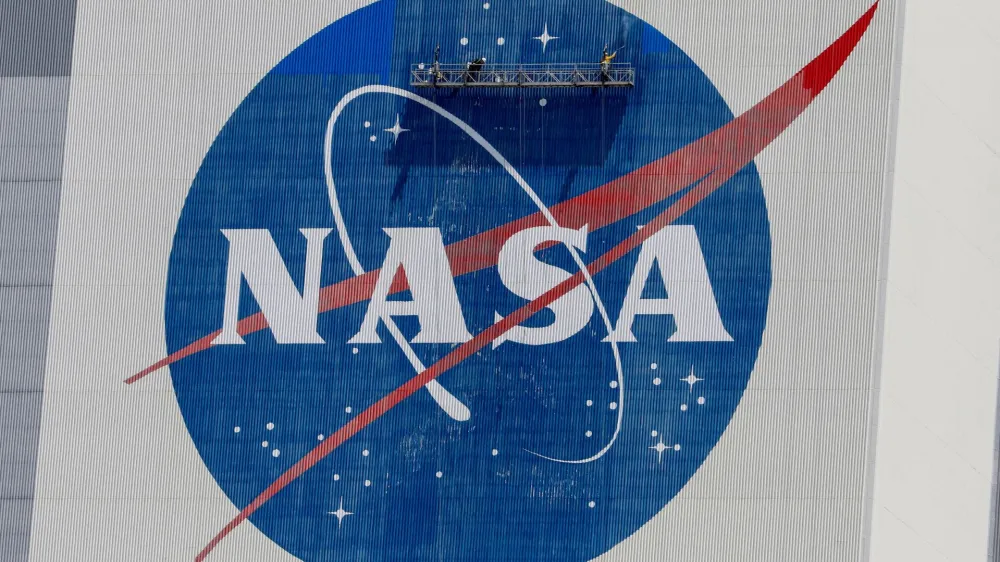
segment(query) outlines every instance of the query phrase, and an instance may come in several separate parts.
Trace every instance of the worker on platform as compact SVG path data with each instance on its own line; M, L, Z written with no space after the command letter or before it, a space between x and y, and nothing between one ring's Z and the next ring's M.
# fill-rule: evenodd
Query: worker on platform
M468 63L467 64L466 82L472 81L477 82L479 78L479 74L482 70L486 63L486 57L480 57Z
M603 50L603 54L600 62L601 78L602 82L609 80L610 76L609 72L611 68L612 61L617 55L618 50L609 54L608 49L608 45L606 44Z
M440 45L437 45L434 54L434 61L432 67L432 72L433 82L436 87L438 80L440 80L444 78L440 68L439 58L440 52Z

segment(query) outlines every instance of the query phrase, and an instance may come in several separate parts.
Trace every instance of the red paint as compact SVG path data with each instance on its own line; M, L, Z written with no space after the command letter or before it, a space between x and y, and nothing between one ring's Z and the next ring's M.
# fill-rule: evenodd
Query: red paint
M781 87L744 114L720 129L665 158L554 208L553 212L561 224L574 228L590 222L592 228L618 220L666 197L701 177L706 177L652 221L588 265L588 270L594 275L640 246L645 240L701 202L745 166L795 120L836 75L867 29L878 6L877 1L845 34ZM421 388L582 283L585 277L579 272L480 333L366 409L297 462L229 522L195 558L201 562L220 541L271 498L347 440ZM451 245L450 254L456 275L492 265L501 244L510 234L544 220L537 214ZM328 288L331 293L342 283Z

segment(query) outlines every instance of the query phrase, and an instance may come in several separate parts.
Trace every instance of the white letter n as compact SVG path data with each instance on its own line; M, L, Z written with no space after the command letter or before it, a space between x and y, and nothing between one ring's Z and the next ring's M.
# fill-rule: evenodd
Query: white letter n
M229 242L229 252L222 333L212 341L213 345L245 343L237 331L241 286L241 282L244 278L279 344L320 344L325 343L317 331L318 306L323 245L324 240L331 230L327 228L302 228L301 232L307 240L304 283L304 290L300 295L270 233L263 229L226 229L220 230Z

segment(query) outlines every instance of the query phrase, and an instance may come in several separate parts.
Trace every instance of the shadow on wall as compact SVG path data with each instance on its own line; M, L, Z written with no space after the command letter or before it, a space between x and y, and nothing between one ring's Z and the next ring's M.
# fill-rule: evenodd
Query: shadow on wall
M516 167L556 166L560 167L601 166L606 159L625 115L629 92L619 88L603 90L586 88L578 90L541 89L533 90L457 90L431 92L426 97L465 121L499 150ZM460 130L445 119L415 102L407 102L402 117L409 127L419 130L433 130L433 145L415 137L401 136L398 143L386 154L386 164L393 166L441 166L463 168L499 167L498 163Z
M410 64L431 63L436 46L441 46L440 61L447 64L461 64L484 56L490 64L551 64L598 63L604 46L621 53L616 61L637 63L641 55L644 23L610 4L593 5L591 17L579 18L581 6L578 0L523 0L488 4L443 2L436 0L394 0L391 83L408 88ZM639 93L631 89L551 88L529 89L506 88L481 88L465 90L429 90L420 93L468 123L502 153L515 167L598 167L604 164L623 121L630 96ZM385 157L390 166L446 166L464 169L495 167L499 165L472 141L462 142L462 132L419 104L407 102L402 117L416 129L436 131L434 144L403 138Z

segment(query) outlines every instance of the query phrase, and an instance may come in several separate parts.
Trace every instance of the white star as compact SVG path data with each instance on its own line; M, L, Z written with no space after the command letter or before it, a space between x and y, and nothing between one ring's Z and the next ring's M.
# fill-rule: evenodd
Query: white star
M396 116L395 126L383 130L386 132L391 132L394 136L394 143L398 141L398 138L401 133L410 131L409 129L405 129L400 126L400 119L398 113Z
M671 448L671 447L665 445L661 436L659 442L655 445L648 448L654 450L658 453L658 462L662 463L662 456L663 452Z
M354 513L350 512L344 510L343 505L343 498L341 497L339 506L338 510L332 512L328 512L329 515L333 515L337 517L338 521L338 530L342 523L343 518L350 515L354 515Z
M548 42L555 39L558 39L559 37L549 35L547 28L547 22L546 22L543 30L543 34L533 38L542 42L543 48L543 53L545 52Z
M693 387L696 383L705 380L695 376L694 371L694 367L692 366L690 373L687 377L678 380L684 381L689 384L689 392L693 392Z

